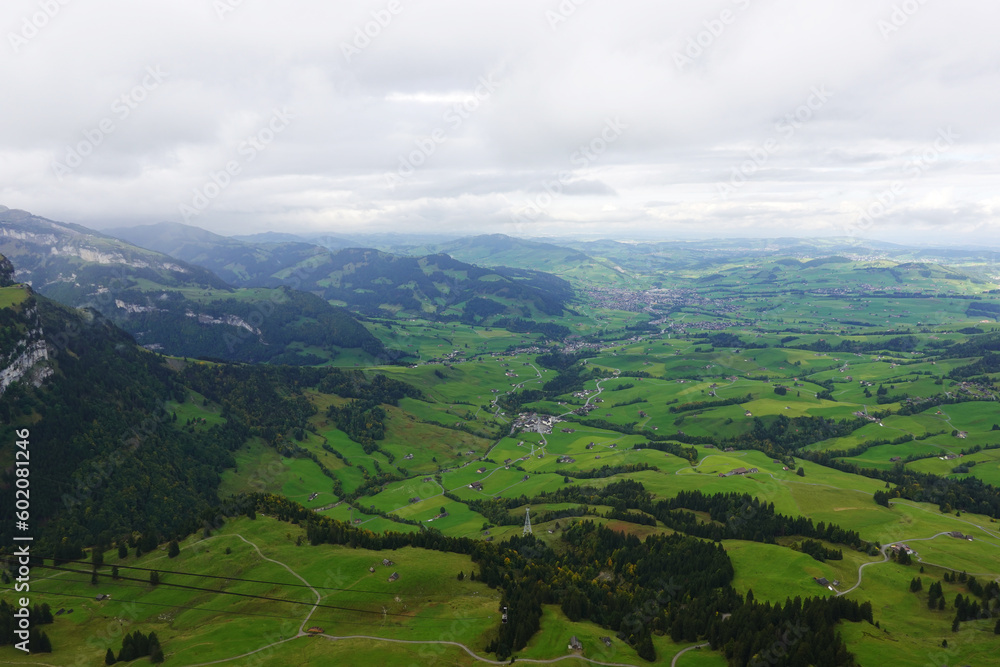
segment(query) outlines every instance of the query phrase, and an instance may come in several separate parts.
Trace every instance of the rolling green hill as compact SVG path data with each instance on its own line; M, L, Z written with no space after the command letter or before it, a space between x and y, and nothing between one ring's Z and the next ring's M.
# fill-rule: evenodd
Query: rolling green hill
M624 281L622 274L606 262L598 261L577 250L549 243L512 237L500 233L463 238L443 244L424 246L400 246L399 251L412 255L418 255L430 252L444 253L458 260L481 266L496 267L511 267L542 271L576 282L582 286L593 284L617 284Z

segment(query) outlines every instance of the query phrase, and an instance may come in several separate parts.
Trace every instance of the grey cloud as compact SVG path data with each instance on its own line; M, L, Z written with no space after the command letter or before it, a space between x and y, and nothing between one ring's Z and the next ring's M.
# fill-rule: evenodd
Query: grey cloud
M917 234L934 234L950 225L959 235L983 234L995 222L1000 100L1000 45L994 37L1000 6L988 0L928 3L887 33L894 2L854 0L826 4L722 0L714 3L584 3L565 16L554 1L399 3L400 10L387 18L388 0L344 4L307 0L293 4L243 2L221 16L204 0L129 5L110 0L70 3L15 51L9 39L37 9L36 0L10 0L5 7L0 84L7 98L0 130L0 203L97 227L181 219L179 206L229 162L238 160L241 174L190 223L222 233L262 231L276 225L309 233L403 229L516 231L511 215L547 180L562 174L562 192L524 234L690 234L717 236L788 229L805 234L837 234L854 214L901 177L908 190L871 234L910 224ZM906 177L907 161L933 143L939 128L952 126L961 139L917 179ZM294 121L251 160L239 149L280 107L294 110ZM169 75L122 119L112 105L142 82L147 67L160 67ZM52 165L89 138L107 117L115 124L75 169L59 175ZM730 198L719 199L716 188L771 141L776 146ZM619 135L590 157L582 149L597 145L610 118L626 125ZM831 92L823 104L808 106L817 86ZM721 11L730 10L733 20L719 28Z

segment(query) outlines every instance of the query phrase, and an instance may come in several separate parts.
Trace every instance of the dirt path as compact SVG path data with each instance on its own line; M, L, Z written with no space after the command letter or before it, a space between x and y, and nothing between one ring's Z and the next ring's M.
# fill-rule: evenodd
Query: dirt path
M438 640L403 640L364 635L338 636L324 634L320 636L333 641L343 640L355 640L360 639L405 644L432 644L453 646L461 649L471 657L480 662L495 665L505 665L510 664L511 660L497 661L479 656L467 646L458 642ZM571 654L550 659L534 659L517 657L516 663L550 664L568 660L578 660L592 664L613 667L634 667L636 666L622 663L602 662L574 654Z

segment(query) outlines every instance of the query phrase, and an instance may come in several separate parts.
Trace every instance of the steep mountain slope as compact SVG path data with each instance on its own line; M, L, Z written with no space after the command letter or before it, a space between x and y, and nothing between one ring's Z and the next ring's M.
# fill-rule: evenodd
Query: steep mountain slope
M14 268L6 258L0 257L0 397L11 384L26 378L34 385L40 384L51 372L51 367L41 363L47 360L47 349L44 341L36 303L29 287L14 284Z
M226 289L226 283L205 269L182 262L161 253L152 252L78 225L52 221L21 211L4 208L0 209L0 253L6 256L15 267L17 279L30 284L40 292L64 302L77 304L97 300L98 295L121 287L123 283L140 280L174 288L184 287Z
M214 503L219 471L232 463L227 447L243 442L238 434L186 432L176 428L163 406L178 391L173 375L158 356L136 346L130 337L97 312L68 309L23 287L6 287L1 290L23 290L23 301L0 309L4 339L15 338L15 348L41 349L34 359L12 375L0 402L0 488L12 498L15 429L30 431L31 529L40 553L72 557L81 544L109 543L112 537L153 529L167 534L187 532L197 525L196 515ZM10 545L14 503L0 503L0 539ZM15 367L6 344L2 365L5 373Z
M325 362L336 358L345 349L352 350L351 359L362 360L385 354L382 344L346 310L329 304L315 296L279 286L275 280L273 289L234 289L209 270L77 225L49 221L22 211L0 210L0 253L10 254L18 279L30 284L40 293L73 307L90 306L136 337L141 344L153 349L180 356L297 364ZM184 229L191 238L174 251L197 252L197 242L211 249L228 240L196 228ZM253 247L233 240L236 248ZM161 229L163 240L171 236Z

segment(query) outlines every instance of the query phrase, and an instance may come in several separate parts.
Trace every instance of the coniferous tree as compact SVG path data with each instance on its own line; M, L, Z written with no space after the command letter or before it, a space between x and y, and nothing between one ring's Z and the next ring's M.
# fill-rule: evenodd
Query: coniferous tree
M655 648L653 645L650 632L647 631L639 642L637 648L637 652L640 657L650 662L654 662L656 659L656 653Z
M163 662L165 658L157 636L154 631L149 634L148 650L151 662L155 664L158 664Z

